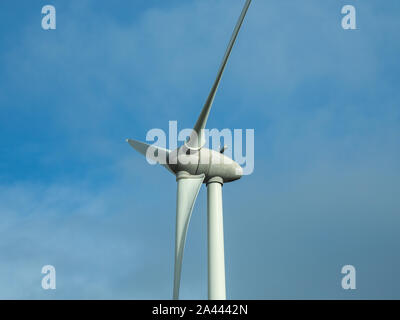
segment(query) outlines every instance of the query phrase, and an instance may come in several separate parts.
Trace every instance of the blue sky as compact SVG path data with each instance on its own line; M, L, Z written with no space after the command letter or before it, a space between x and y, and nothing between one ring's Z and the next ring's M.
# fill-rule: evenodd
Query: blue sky
M178 120L179 129L192 127L207 96L226 46L244 1L233 0L113 1L67 0L51 1L0 1L0 298L66 299L168 299L172 296L176 180L165 168L151 166L125 142L126 138L145 139L146 132L153 128L168 129L168 120ZM254 0L251 6L226 70L209 119L208 128L255 128L255 172L237 182L224 185L224 208L227 296L233 299L307 299L400 298L400 123L399 58L400 2L394 1L302 1ZM181 298L204 300L207 296L206 192L204 187L198 197L188 234L181 285ZM345 292L341 287L341 266L353 264L357 271L357 290ZM41 267L47 264L55 265L57 273L57 290L44 291L41 287ZM41 30L41 7L47 4L55 5L57 12L57 30ZM346 4L355 5L357 12L357 30L342 30L340 9Z

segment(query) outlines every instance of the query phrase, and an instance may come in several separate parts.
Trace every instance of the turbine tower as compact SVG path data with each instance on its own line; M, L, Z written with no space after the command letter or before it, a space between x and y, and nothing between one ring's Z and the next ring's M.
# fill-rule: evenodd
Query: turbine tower
M130 139L126 140L134 149L148 158L161 164L176 176L177 186L176 221L175 256L174 278L173 299L178 299L180 284L183 254L188 227L194 204L202 184L205 183L207 187L208 237L208 299L213 300L226 300L223 223L222 192L222 184L240 179L243 171L239 164L224 155L225 146L218 152L204 147L205 139L204 131L211 107L230 54L250 4L252 0L246 0L245 4L232 35L214 83L199 117L187 141L180 147L172 151L159 147Z

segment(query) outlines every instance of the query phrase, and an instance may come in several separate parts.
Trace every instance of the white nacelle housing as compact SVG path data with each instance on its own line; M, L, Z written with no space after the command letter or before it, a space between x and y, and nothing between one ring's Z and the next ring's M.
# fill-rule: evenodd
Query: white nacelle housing
M224 183L234 181L240 179L243 174L243 170L238 163L221 153L216 151L205 148L201 148L200 150L193 150L189 149L185 146L183 146L171 152L168 159L168 165L175 174L181 171L189 172L189 174L196 175L205 174L204 182L206 183L211 177L220 177L223 179Z

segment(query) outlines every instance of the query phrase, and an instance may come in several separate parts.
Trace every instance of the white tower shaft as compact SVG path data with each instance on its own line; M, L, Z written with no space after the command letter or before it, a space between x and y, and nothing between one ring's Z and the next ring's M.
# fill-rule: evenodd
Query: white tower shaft
M223 220L222 191L223 179L216 177L209 180L207 184L208 207L208 296L209 300L226 300L225 274L224 247Z

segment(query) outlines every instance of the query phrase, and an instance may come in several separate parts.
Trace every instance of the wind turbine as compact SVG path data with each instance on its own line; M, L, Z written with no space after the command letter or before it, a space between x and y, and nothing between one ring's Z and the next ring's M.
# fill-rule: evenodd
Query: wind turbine
M172 151L159 147L130 139L126 140L133 148L150 159L156 160L176 176L177 186L175 257L174 278L173 299L178 299L180 284L183 254L188 227L194 204L202 184L205 183L207 187L208 235L208 299L213 300L226 300L223 223L222 194L222 184L240 179L243 174L243 170L238 163L224 155L225 146L218 152L204 147L206 141L204 131L211 107L230 54L250 4L252 0L246 0L245 4L232 35L214 83L199 117L187 141L180 147ZM166 159L162 162L158 159Z

